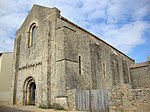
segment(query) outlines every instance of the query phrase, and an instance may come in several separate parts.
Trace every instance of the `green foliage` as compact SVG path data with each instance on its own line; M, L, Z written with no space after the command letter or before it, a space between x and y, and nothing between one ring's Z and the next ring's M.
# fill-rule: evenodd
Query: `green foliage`
M51 109L53 108L53 105L50 103L48 103L48 108Z
M48 108L46 105L41 104L40 103L39 108L45 109L49 109Z
M53 106L54 109L57 110L65 110L64 107L56 103L54 103Z
M47 105L41 104L40 103L39 108L46 109L51 109L60 110L64 110L66 109L62 106L56 103L53 104L49 103Z

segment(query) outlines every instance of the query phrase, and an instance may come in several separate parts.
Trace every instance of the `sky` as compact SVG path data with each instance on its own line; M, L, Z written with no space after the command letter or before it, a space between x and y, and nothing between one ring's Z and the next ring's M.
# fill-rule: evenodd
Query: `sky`
M9 52L13 51L14 41L17 29L20 27L34 4L46 6L51 8L56 7L61 11L61 15L90 32L102 39L135 60L137 62L147 61L147 56L150 55L150 0L0 0L0 52Z

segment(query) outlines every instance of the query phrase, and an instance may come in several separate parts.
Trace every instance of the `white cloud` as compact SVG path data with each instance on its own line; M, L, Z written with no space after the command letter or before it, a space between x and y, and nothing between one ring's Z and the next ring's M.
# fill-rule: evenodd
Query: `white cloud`
M150 29L150 23L144 21L144 19L150 12L150 1L148 0L93 0L69 0L71 1L65 0L0 0L0 52L7 51L12 51L13 47L13 39L15 36L15 32L23 22L23 21L27 15L28 12L31 8L33 4L37 4L46 6L50 7L54 7L54 6L60 9L63 16L90 31L99 36L116 47L127 53L131 51L132 51L132 49L138 45L143 44L145 41L144 32Z
M98 35L101 35L101 38L108 42L112 45L124 52L127 53L131 52L134 47L138 45L140 45L144 43L146 39L144 36L145 31L150 29L150 24L148 22L140 21L135 21L137 22L133 22L131 23L125 24L120 27L117 26L112 24L109 25L104 23L100 24L96 24L91 27L90 26L90 31L95 32L97 36ZM95 30L96 28L96 32Z
M107 38L104 38L113 45L123 51L127 53L128 53L136 46L144 43L145 42L145 38L143 36L145 32L143 31L148 30L149 27L150 29L150 25L147 24L147 23L140 21L136 21L138 22L135 22L128 24L123 25L121 28L112 29L108 29L110 30L104 33L105 35L103 36Z

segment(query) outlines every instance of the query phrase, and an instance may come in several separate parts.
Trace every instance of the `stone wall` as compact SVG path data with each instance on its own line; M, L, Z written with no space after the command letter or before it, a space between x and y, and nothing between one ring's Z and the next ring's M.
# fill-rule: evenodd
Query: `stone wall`
M109 92L109 106L110 112L149 112L150 108L150 89L132 89L130 85L122 85L118 86L118 87L114 89L110 89Z
M95 89L108 87L114 85L114 86L125 83L131 84L130 77L129 67L134 63L134 61L113 47L88 32L74 24L62 17L58 18L57 19L57 28L59 31L62 35L61 36L63 39L64 43L62 47L65 49L59 51L63 53L63 50L65 51L63 59L71 66L66 66L66 76L73 77L77 77L73 79L77 82L72 81L74 83L69 83L69 80L66 84L70 86L71 85L75 83L74 88L68 88L71 89L79 88L82 89ZM79 55L81 60L80 64L79 62ZM78 66L81 64L81 68ZM80 69L81 69L81 73L80 74ZM78 86L75 84L76 82Z
M110 87L108 90L108 94L109 108L109 112L123 112L123 104L122 95L120 91L119 90L120 86L116 86L114 87Z
M150 89L134 89L130 91L132 94L128 96L124 96L123 98L124 106L124 111L127 112L149 112L150 108Z
M134 63L134 60L133 60L112 46L97 37L74 24L59 15L60 11L55 8L51 9L35 5L31 11L23 24L17 33L15 48L14 59L13 84L12 90L14 90L12 94L12 98L14 98L17 104L22 104L23 100L23 84L26 78L32 76L35 80L37 87L36 98L37 104L50 102L52 103L59 102L57 103L65 102L61 105L63 105L70 109L75 109L75 90L78 89L86 90L87 89L95 89L108 88L110 92L110 102L112 110L119 107L120 110L123 103L121 95L118 91L118 86L123 83L130 84L131 82L129 69L130 65ZM28 30L34 21L37 25L38 30L36 39L32 47L28 48L28 40L29 34ZM118 105L118 107L114 106Z
M56 76L60 76L56 81L58 85L58 88L63 88L62 92L58 91L57 90L55 98L56 97L66 96L71 97L67 93L67 91L70 91L76 89L80 89L84 90L88 89L92 89L109 88L113 90L114 89L119 85L125 83L131 84L130 77L129 66L135 62L119 51L103 41L99 39L93 35L62 17L58 18L57 18L56 35L57 42L56 45L56 53L57 67L60 68L56 70ZM62 82L60 86L59 81L61 77ZM68 99L69 104L74 102L72 100L70 103ZM61 67L65 67L65 71L63 68ZM65 79L62 77L65 76ZM63 94L59 94L62 93L63 91Z
M44 86L41 73L42 71L42 63L38 63L36 64L31 66L23 67L25 68L20 68L18 72L17 82L16 95L16 100L17 100L16 104L22 105L23 103L25 93L23 92L28 91L24 89L27 87L24 87L25 81L27 78L32 76L35 81L36 87L36 93L35 91L36 95L36 105L42 104L41 103L44 96L44 93L42 91L42 87Z
M150 63L149 66L140 67L136 68L131 68L130 70L131 72L132 86L134 89L145 88L150 88Z
M25 80L29 77L33 77L35 81L36 87L36 105L38 105L42 103L46 103L51 100L51 93L50 95L51 89L51 82L52 84L54 83L50 80L55 76L54 70L56 69L55 66L55 39L54 41L55 35L55 26L56 22L54 22L56 17L59 12L56 8L51 8L43 7L36 5L34 5L21 27L18 29L15 41L14 53L13 72L12 78L11 97L11 104L19 104L23 105L24 95L23 97L24 92L23 87ZM30 48L28 45L30 34L30 28L33 23L36 24L37 31L36 33L36 37ZM53 76L51 78L51 74L52 72Z

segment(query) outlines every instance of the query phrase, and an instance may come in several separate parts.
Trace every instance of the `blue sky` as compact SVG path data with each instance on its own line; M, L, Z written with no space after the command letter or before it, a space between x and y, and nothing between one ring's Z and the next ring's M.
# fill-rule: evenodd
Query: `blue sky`
M104 40L132 58L137 62L147 61L147 56L150 55L150 0L0 0L0 52L6 52L13 51L14 42L15 34L17 30L21 25L34 4L37 4L49 7L58 7L61 11L61 15L92 33L97 36Z

